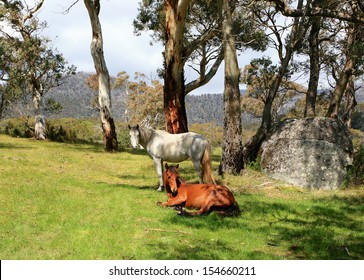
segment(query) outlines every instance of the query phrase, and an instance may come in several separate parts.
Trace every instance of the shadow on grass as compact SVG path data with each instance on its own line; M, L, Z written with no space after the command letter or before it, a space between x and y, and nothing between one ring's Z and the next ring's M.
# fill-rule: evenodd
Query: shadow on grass
M237 254L240 249L220 240L216 241L205 239L207 238L202 238L198 240L194 239L190 239L187 235L186 238L180 237L176 237L175 242L169 244L162 242L158 242L151 244L146 245L155 253L156 259L163 260L163 259L168 260L215 260L220 258L222 252L228 252L233 256Z
M33 149L33 147L27 146L16 145L9 143L0 143L0 149Z
M293 204L289 201L270 202L268 197L265 201L249 200L249 195L243 203L239 202L243 214L235 218L225 218L213 213L207 216L197 217L182 217L174 215L164 219L164 224L173 228L193 229L193 234L184 236L181 234L177 236L175 242L154 241L151 245L157 259L218 259L228 251L231 259L242 257L246 259L298 259L321 260L364 260L364 196L358 197L337 197L323 198L311 201L310 209L307 209L307 204L301 203ZM256 248L244 249L224 239L225 234L236 234L237 232L241 235L256 239L259 244ZM212 232L217 237L223 237L217 242L213 242L203 235L204 231ZM196 236L196 230L201 236ZM240 250L246 250L243 254Z
M135 149L127 148L129 149L125 149L121 152L125 152L133 155L141 156L140 155L144 156L148 155L149 156L148 152L144 149Z
M113 185L113 187L122 188L122 189L135 190L156 190L157 193L157 187L155 186L149 186L145 185L143 186L139 186L124 184L117 184Z
M312 259L339 260L364 259L364 225L363 221L364 205L364 197L349 198L347 197L341 198L336 197L332 198L326 198L313 201L314 205L309 209L304 209L296 207L295 210L284 204L257 203L253 202L249 205L244 206L253 209L256 214L260 213L269 213L268 223L264 226L267 231L277 233L268 237L267 242L268 246L281 246L286 247L286 254L287 258L298 259Z

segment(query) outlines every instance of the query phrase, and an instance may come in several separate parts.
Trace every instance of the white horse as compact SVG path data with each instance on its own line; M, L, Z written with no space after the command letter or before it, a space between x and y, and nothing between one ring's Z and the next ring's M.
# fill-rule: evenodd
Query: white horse
M132 127L129 125L130 138L133 149L137 148L139 144L145 148L154 161L159 179L160 185L157 191L163 191L164 186L163 179L163 161L177 163L191 158L193 165L199 176L199 182L204 183L215 184L211 170L211 147L209 142L201 135L191 132L179 134L171 134L165 131L147 128L143 128L138 125Z

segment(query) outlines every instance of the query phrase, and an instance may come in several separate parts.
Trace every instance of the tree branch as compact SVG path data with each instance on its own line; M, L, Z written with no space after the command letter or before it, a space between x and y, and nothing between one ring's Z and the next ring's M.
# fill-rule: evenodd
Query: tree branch
M44 2L44 0L42 0L37 3L36 4L32 9L28 9L28 13L23 16L23 23L24 23L31 18L32 18L35 13L40 10Z
M274 3L276 8L285 16L292 17L300 17L304 16L332 18L350 22L364 24L364 17L357 14L350 14L343 12L322 8L316 7L313 9L296 9L289 7L285 1L281 0L268 0L266 1Z
M217 71L220 65L224 58L224 52L223 48L222 48L214 63L207 74L202 78L201 76L197 79L187 84L185 88L185 95L186 95L193 90L206 84L213 78Z

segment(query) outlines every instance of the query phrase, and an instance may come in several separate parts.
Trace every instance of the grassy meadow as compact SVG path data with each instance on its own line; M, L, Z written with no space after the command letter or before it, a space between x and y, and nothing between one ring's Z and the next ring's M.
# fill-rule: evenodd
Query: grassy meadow
M214 213L201 217L180 217L173 210L159 207L155 202L166 200L166 194L155 191L158 181L153 162L143 150L135 152L129 149L116 153L106 153L101 146L86 144L68 144L17 138L0 135L0 259L84 259L88 260L107 259L192 259L364 259L364 189L360 188L332 191L311 191L290 186L269 178L259 172L247 168L241 176L215 176L218 182L225 184L232 189L243 213L238 217L222 217ZM198 180L190 161L181 163L181 176L191 182ZM214 171L218 167L221 150L217 149L214 153Z

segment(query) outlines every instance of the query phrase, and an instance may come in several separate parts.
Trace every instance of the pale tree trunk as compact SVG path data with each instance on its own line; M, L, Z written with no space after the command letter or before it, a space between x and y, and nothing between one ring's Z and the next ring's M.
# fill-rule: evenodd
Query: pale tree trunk
M98 98L100 109L100 115L102 127L104 135L105 149L108 151L115 151L118 147L117 136L114 121L111 112L111 99L110 78L104 57L103 48L103 42L101 25L99 20L100 4L100 0L83 0L88 11L91 23L93 36L91 46L91 53L98 78L99 84L99 98Z
M222 158L220 166L220 172L239 174L243 168L242 145L242 134L241 111L241 95L239 87L239 79L240 73L237 59L235 41L232 25L232 16L234 8L231 0L223 0L223 11L224 19L223 23L224 49L225 72L224 95L224 134L222 150Z
M165 68L164 79L164 103L165 125L167 131L174 134L186 132L188 131L186 110L185 105L185 96L184 65L184 54L183 39L186 14L188 5L190 4L191 0L165 0L165 12L166 16L165 29L165 40L166 38L164 57Z
M32 96L34 108L35 121L34 138L38 140L45 140L46 138L46 123L44 118L42 114L41 115L41 110L42 96L40 92L36 90L34 90L34 92Z

